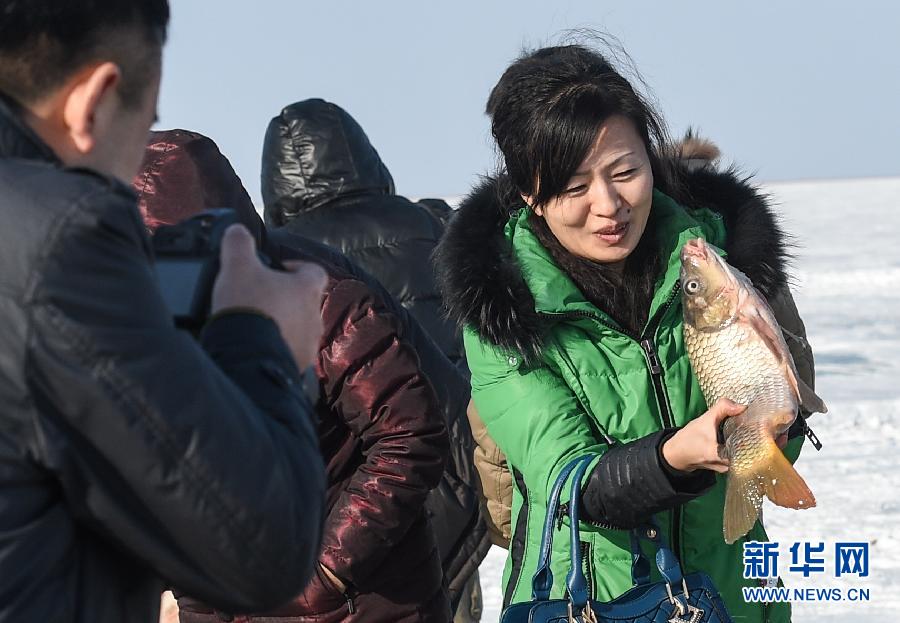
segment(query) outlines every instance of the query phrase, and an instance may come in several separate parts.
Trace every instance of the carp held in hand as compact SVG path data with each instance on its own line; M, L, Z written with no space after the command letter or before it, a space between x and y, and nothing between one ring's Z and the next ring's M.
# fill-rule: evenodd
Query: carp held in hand
M812 412L826 412L824 402L800 379L778 324L770 308L745 275L726 263L715 249L699 238L685 243L681 253L681 276L685 341L691 364L708 404L712 405L722 397L748 407L741 414L725 419L723 425L725 455L730 462L727 480L723 530L725 541L730 544L748 532L757 520L764 496L781 507L800 509L815 507L816 501L807 485L778 447L775 440L787 431L797 416L800 405Z

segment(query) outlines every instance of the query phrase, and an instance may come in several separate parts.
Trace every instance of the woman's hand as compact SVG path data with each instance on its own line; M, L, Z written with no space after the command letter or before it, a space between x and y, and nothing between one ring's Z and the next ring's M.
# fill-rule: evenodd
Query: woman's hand
M697 469L707 469L721 473L728 472L729 462L723 456L717 435L720 424L725 418L741 414L747 407L722 397L709 410L683 427L664 443L662 447L663 456L670 466L677 470L691 472Z

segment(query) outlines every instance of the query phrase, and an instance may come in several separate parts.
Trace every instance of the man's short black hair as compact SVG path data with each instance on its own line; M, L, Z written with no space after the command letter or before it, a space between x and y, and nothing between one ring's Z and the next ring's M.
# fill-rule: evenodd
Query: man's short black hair
M134 105L139 101L148 82L147 73L165 42L169 17L168 0L0 0L0 91L27 105L38 101L59 87L73 74L88 63L106 60L116 62L123 71L119 92L125 104Z

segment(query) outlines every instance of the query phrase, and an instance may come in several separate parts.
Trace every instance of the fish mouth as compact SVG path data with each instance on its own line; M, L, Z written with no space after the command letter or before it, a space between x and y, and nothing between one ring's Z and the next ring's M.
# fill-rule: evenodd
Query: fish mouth
M681 253L681 258L682 262L689 262L696 266L701 262L705 262L709 260L709 255L710 251L708 246L702 238L699 238L690 240L684 244Z

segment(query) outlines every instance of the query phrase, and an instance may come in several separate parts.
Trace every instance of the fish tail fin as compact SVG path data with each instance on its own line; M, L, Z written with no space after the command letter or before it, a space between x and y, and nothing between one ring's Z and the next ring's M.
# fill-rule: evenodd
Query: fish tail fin
M763 500L767 496L775 505L795 509L813 508L816 504L815 498L804 481L771 438L767 437L750 444L746 438L740 448L731 437L726 442L726 452L730 459L731 466L727 475L723 527L725 541L731 544L750 530L758 518ZM759 452L760 443L765 450Z
M788 508L797 509L812 508L816 506L815 498L804 480L773 442L773 447L770 460L766 462L762 480L766 496L776 505Z
M727 476L723 524L723 532L726 543L731 544L750 530L758 518L762 502L763 493L760 489L760 480L757 475L751 472L737 473L730 471Z

